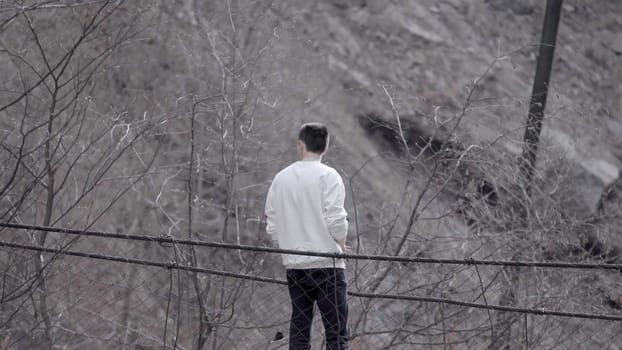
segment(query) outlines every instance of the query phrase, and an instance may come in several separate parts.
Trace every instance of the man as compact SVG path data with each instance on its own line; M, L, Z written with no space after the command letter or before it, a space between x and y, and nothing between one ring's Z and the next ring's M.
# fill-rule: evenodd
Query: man
M343 182L336 170L320 162L328 147L329 137L326 126L319 123L308 123L301 127L297 146L298 160L281 171L276 175L269 189L266 203L267 231L278 244L280 248L306 251L342 253L346 251L347 214L344 208L345 190ZM314 303L317 303L325 329L327 350L348 350L347 316L348 312L346 296L345 263L342 259L285 254L281 257L285 266L288 285L292 306L292 312L290 324L290 350L310 350L310 337Z

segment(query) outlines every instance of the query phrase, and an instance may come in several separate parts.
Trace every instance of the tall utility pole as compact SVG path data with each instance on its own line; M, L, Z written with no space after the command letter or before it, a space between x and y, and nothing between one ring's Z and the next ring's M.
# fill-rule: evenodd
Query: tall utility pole
M524 143L520 162L519 179L527 196L530 196L535 169L536 157L544 113L546 103L558 28L561 14L562 0L547 0L536 70L524 138ZM498 315L496 331L500 333L495 337L493 331L493 349L507 350L511 348L512 338L512 326L513 320L512 316L506 313L499 313ZM503 268L509 278L503 284L500 300L500 305L514 305L517 299L513 289L520 283L518 272L515 268ZM523 215L527 218L528 210L525 205Z
M530 195L536 161L536 157L548 91L549 83L553 61L557 35L563 0L547 0L546 9L535 76L524 138L524 143L520 167L520 177L523 187L528 195Z

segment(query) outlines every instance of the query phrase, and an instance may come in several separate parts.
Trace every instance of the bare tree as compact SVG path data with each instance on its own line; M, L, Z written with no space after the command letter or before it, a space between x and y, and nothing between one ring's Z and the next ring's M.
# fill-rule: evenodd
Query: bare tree
M8 136L2 141L3 160L11 169L2 180L2 220L51 226L63 223L78 227L88 228L97 223L148 171L157 151L144 158L146 162L139 169L123 168L154 125L150 117L132 118L122 115L100 115L92 96L97 96L96 75L107 69L106 64L111 55L135 38L137 28L131 24L113 27L114 17L125 5L123 1L95 1L86 3L69 1L35 2L26 7L20 2L14 2L3 23L4 36L14 40L2 40L3 60L8 63L8 75L0 113L4 114L2 129ZM49 298L56 298L48 279L56 274L58 255L38 254L23 265L14 267L29 272L12 286L5 286L3 302L10 303L11 312L2 320L4 328L18 319L41 333L35 332L35 342L48 349L66 338L61 324L63 311ZM78 243L76 238L70 240L34 232L26 236L22 233L15 233L15 239L32 241L39 246L61 246L65 248ZM26 307L25 300L33 300L32 307ZM106 187L112 188L104 195L101 191Z

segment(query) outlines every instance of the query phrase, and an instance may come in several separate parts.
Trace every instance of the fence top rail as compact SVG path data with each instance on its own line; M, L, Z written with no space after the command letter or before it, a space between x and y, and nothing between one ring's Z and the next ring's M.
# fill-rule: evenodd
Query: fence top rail
M85 230L13 223L0 223L0 227L22 230L29 230L95 237L152 242L162 244L174 244L236 250L246 251L324 257L338 259L394 262L407 263L416 263L450 265L506 266L517 267L528 267L574 269L610 270L622 271L622 263L592 263L549 261L488 260L465 258L461 259L382 255L358 254L308 251L284 249L269 247L197 240L179 239L169 236L155 236Z

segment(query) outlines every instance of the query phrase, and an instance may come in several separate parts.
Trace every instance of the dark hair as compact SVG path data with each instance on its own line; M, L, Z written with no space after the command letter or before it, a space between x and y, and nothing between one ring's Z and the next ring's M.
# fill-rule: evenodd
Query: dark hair
M320 123L305 123L301 128L299 134L299 139L305 144L307 151L319 154L322 154L326 149L328 141L328 132L326 126Z

